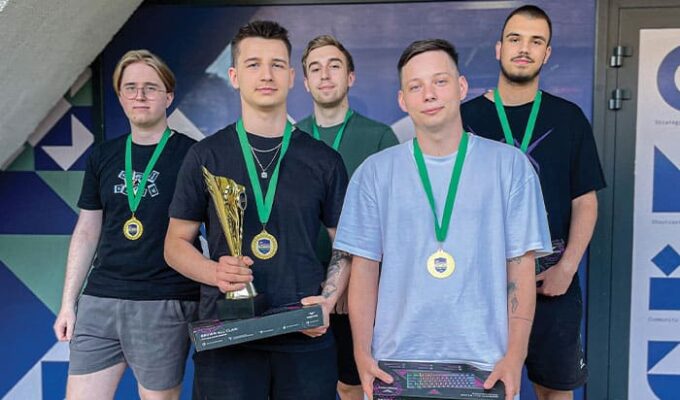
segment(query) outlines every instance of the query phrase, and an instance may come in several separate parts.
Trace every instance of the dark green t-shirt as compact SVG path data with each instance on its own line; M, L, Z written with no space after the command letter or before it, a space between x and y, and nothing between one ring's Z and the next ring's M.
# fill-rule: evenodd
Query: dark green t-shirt
M348 121L341 141L338 150L344 162L347 172L350 177L363 161L371 155L399 143L397 138L390 126L370 119L354 112ZM323 227L317 245L317 254L320 261L326 265L330 261L332 245L325 229ZM319 128L320 139L329 146L331 146L342 123L334 126ZM297 128L312 135L313 130L312 126L313 122L311 115L296 124Z
M390 147L399 143L397 137L389 126L385 124L366 118L355 111L348 121L338 151L341 155L350 177L356 169L367 157L384 149ZM331 147L335 137L342 124L341 123L334 126L319 128L319 133L322 141ZM312 118L310 116L297 123L297 128L312 135Z

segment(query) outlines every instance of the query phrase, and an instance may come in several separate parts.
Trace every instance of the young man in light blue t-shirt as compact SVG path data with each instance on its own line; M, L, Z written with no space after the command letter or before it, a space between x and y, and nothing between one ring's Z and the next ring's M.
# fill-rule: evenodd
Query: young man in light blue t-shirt
M415 126L416 139L388 149L367 159L355 173L349 186L334 246L353 255L349 292L349 303L355 355L364 392L371 397L374 378L391 383L391 377L377 367L377 360L413 360L469 363L492 372L484 386L490 388L498 379L504 382L508 400L517 395L535 306L534 257L551 251L550 236L538 178L526 157L518 149L464 133L458 106L467 93L467 82L457 71L457 55L452 45L443 39L413 42L403 53L398 65L401 82L399 101L401 108L409 114Z

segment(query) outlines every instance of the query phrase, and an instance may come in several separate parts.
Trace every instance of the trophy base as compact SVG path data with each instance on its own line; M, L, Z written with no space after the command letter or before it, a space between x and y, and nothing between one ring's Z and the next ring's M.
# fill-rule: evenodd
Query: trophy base
M189 324L190 337L195 346L197 352L219 348L299 331L316 327L323 326L323 311L320 305L298 307L284 307L267 311L264 315L258 317L234 321L205 320L193 322Z
M236 300L232 299L221 299L217 301L217 314L219 319L223 321L227 321L251 318L258 316L265 312L268 307L267 299L265 294L259 294L252 298L240 299Z

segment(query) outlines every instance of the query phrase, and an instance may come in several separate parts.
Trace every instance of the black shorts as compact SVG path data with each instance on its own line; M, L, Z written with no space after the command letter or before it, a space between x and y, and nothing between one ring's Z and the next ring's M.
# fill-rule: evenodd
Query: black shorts
M588 371L583 350L580 330L583 311L583 306L578 276L576 273L570 286L564 295L555 297L537 296L536 312L530 337L528 354L526 364L529 379L533 382L547 388L555 390L570 391L583 385L587 381Z
M336 343L337 349L338 371L339 381L347 385L361 385L358 371L353 354L353 342L352 338L349 318L347 314L330 314L330 325L333 332Z
M335 400L336 396L337 375L335 346L330 346L322 349L305 352L278 352L248 348L239 345L194 353L194 367L193 400Z

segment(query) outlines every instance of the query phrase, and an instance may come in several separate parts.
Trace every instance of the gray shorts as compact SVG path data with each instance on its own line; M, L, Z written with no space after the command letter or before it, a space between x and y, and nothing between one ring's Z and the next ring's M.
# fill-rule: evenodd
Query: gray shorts
M70 354L69 375L79 375L93 373L123 362L130 366L139 384L146 389L158 391L174 388L182 382L189 345L188 329L187 324L195 319L198 303L194 301L166 300L140 301L82 295L78 302L76 322L73 336L70 343Z

